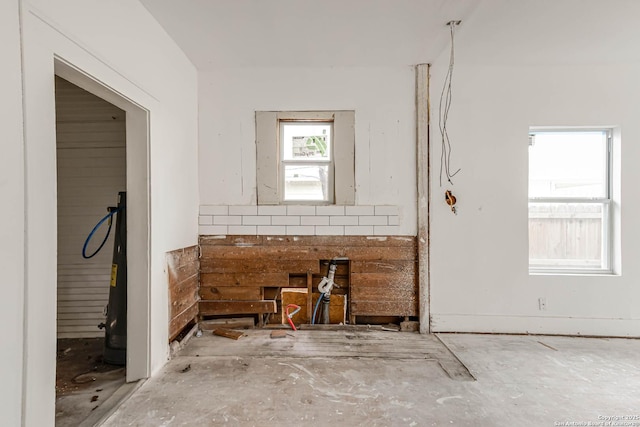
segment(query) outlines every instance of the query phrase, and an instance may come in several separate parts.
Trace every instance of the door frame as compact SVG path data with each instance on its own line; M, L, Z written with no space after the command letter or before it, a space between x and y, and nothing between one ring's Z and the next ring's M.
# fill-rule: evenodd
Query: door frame
M54 74L64 79L125 111L126 115L126 170L127 214L127 342L126 378L127 382L149 377L150 373L150 220L149 157L149 111L56 55L54 59Z

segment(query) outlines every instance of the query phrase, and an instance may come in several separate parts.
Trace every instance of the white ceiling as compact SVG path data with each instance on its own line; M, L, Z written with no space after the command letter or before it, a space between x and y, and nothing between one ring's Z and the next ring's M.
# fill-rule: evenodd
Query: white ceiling
M221 66L379 66L431 62L448 44L448 28L445 23L453 19L464 19L478 4L478 0L182 0L140 0L201 71Z
M275 67L362 66L409 65L435 61L442 54L446 55L449 39L448 21L458 19L463 20L456 37L457 60L486 64L561 64L640 63L640 0L181 0L140 0L155 17L199 69L204 71L222 67L252 66Z
M484 64L547 64L576 65L620 63L640 63L640 0L482 0L481 4L467 21L464 30L460 32L459 43L461 60Z

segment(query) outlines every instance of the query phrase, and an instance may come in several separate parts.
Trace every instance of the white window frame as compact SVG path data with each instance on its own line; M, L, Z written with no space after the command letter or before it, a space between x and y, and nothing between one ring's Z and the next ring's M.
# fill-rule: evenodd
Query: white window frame
M334 111L256 111L256 171L257 205L282 205L286 204L307 205L355 205L355 112L351 110L338 110ZM328 185L333 188L333 198L327 201L284 201L284 173L281 173L282 157L282 151L280 147L280 122L333 122L332 145L333 173Z
M334 134L333 125L333 121L288 120L278 120L278 138L279 160L279 185L282 190L279 194L281 204L330 204L334 202L335 183L334 146L333 138ZM282 126L287 124L308 124L329 125L331 129L329 137L329 159L325 160L321 159L307 160L285 160L285 150L283 150L284 126ZM323 200L285 199L285 182L286 178L285 169L289 165L301 165L308 166L321 165L328 166L327 199Z
M613 143L613 129L605 127L599 128L549 128L531 127L529 133L530 140L532 135L546 133L557 133L602 132L606 133L607 143L605 164L606 170L606 192L605 197L529 197L528 204L535 203L564 204L602 204L602 268L597 268L575 267L577 268L560 267L556 268L548 266L533 266L529 264L529 274L613 274L613 261L612 257L613 237L613 217L612 213L613 181L612 149Z

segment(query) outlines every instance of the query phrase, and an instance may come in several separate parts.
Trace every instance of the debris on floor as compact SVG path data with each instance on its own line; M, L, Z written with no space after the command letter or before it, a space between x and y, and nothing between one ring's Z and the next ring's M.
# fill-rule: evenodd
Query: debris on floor
M286 330L275 330L271 332L270 337L272 339L284 338L288 335Z
M102 357L104 342L104 338L90 338L86 339L58 339L56 378L56 392L57 398L93 386L97 383L124 378L125 374L125 368L105 363Z
M220 327L232 328L239 329L251 329L255 327L255 321L253 317L247 317L243 318L237 318L217 319L205 320L201 321L199 325L201 329L207 331L216 329Z
M105 409L105 404L117 389L125 383L126 369L121 366L109 365L103 361L104 338L62 338L57 340L56 391L56 418L55 423L57 427L76 427L95 413L98 407L101 411Z
M189 363L186 367L181 370L182 373L185 373L190 371L191 370L191 366Z
M243 336L246 335L242 332L224 328L218 328L213 331L214 336L215 335L220 336L237 340Z

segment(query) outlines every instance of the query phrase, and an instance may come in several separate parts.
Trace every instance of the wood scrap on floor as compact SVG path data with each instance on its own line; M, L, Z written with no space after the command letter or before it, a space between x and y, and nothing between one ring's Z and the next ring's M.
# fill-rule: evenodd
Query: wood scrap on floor
M284 338L288 335L286 330L275 330L273 331L271 331L270 338L273 339Z
M250 329L255 327L255 319L252 317L244 317L240 318L227 318L204 320L200 321L200 329L207 331L212 331L217 328L224 327L231 329Z
M224 328L218 328L213 331L214 336L215 335L220 336L237 340L243 336L246 335L242 332Z

